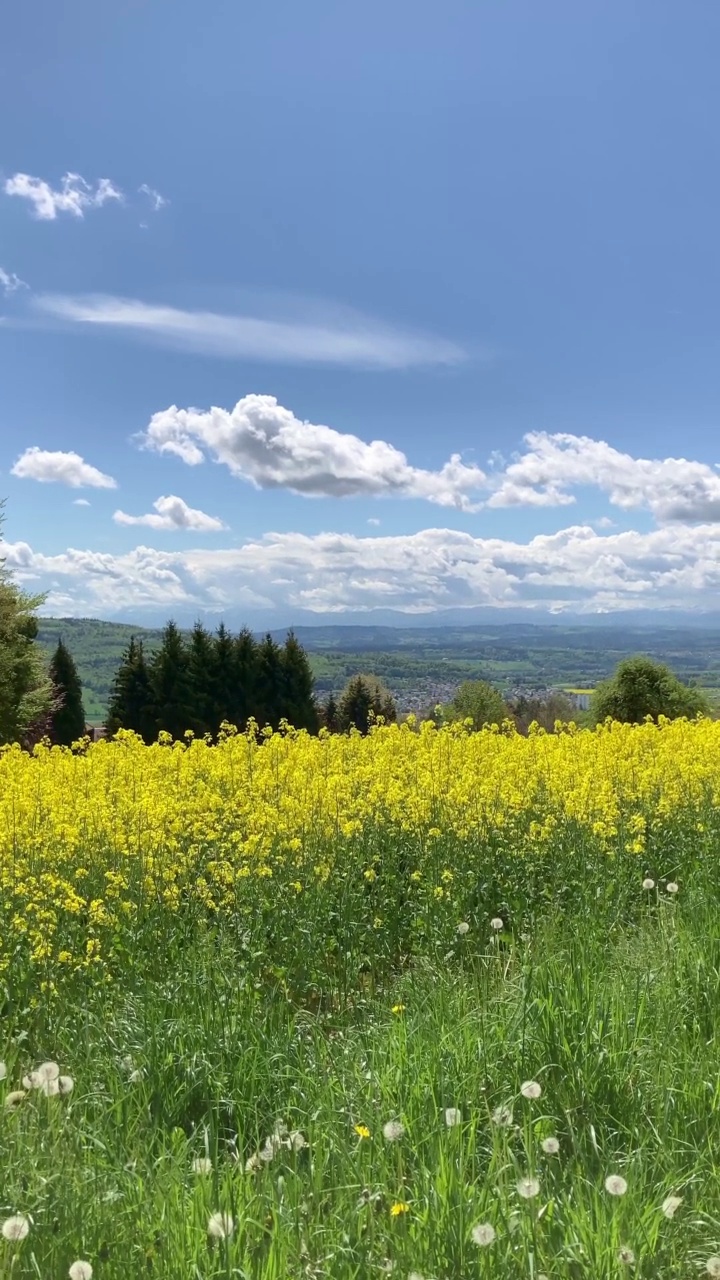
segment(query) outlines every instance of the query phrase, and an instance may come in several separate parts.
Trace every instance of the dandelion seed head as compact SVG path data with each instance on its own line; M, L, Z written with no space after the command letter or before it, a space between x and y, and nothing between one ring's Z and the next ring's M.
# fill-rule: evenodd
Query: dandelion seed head
M4 1238L10 1242L19 1242L25 1239L29 1233L30 1223L28 1218L20 1214L16 1214L4 1220L0 1229Z
M666 889L667 893L672 894L677 894L679 890L679 885L675 882L668 882L666 885Z
M263 1162L258 1154L256 1153L247 1158L245 1165L245 1173L255 1173L260 1171L263 1166Z
M135 1069L131 1071L128 1077L129 1083L137 1083L143 1079L143 1073L142 1069Z
M461 1111L457 1108L451 1107L445 1109L444 1117L446 1126L449 1127L454 1127L460 1125L462 1121L462 1116Z
M670 1195L663 1202L662 1207L661 1205L662 1212L667 1219L672 1219L682 1203L683 1198L678 1196Z
M57 1063L50 1061L46 1061L39 1066L36 1073L41 1083L58 1079L60 1074L60 1069Z
M60 1087L59 1078L54 1078L50 1079L42 1079L38 1087L40 1092L44 1094L47 1097L57 1097L60 1093Z
M634 1252L628 1245L622 1245L618 1251L618 1260L622 1263L628 1265L634 1265L636 1259Z
M550 1136L542 1140L541 1146L544 1153L550 1155L555 1155L559 1153L560 1148L560 1144L557 1138L552 1136Z
M642 886L643 890L650 891L655 888L655 882L651 877L646 877L642 882Z
M223 1240L229 1238L232 1234L235 1228L235 1224L233 1218L228 1214L220 1212L213 1213L208 1222L207 1232L210 1237L217 1240Z
M59 1093L64 1096L70 1095L74 1088L74 1079L67 1075L61 1075L58 1079Z
M92 1280L93 1272L92 1266L88 1261L78 1260L71 1264L68 1273L70 1280Z
M470 926L468 922L462 921L457 926L457 933L461 936L465 936L469 932Z
M609 1194L618 1197L623 1196L627 1190L627 1182L622 1176L613 1174L606 1177L604 1185Z
M520 1196L525 1199L530 1199L535 1197L539 1194L540 1188L539 1180L531 1176L525 1176L519 1180L516 1186L517 1191Z
M405 1127L400 1121L394 1120L390 1120L383 1125L383 1135L387 1141L391 1142L398 1141L405 1135Z
M23 1088L28 1092L39 1087L41 1082L38 1072L33 1071L22 1077L22 1082Z
M496 1237L496 1233L492 1224L486 1222L476 1224L471 1231L471 1238L474 1243L479 1246L484 1247L491 1245L494 1241Z
M491 1117L492 1123L498 1127L510 1127L513 1119L512 1109L509 1105L503 1104L494 1109Z
M707 1261L705 1267L706 1273L712 1277L720 1277L720 1256L711 1256Z
M212 1161L208 1156L193 1158L192 1165L192 1172L198 1175L207 1175L211 1173L213 1168Z
M298 1131L291 1131L287 1140L289 1148L295 1151L299 1151L305 1148L308 1144L306 1139L302 1132Z
M492 929L497 932L501 931L504 927L504 921L499 917L495 917L491 919L490 924Z
M533 1080L523 1082L520 1091L523 1097L529 1100L535 1100L541 1097L542 1092L542 1088L540 1084Z
M27 1096L26 1091L24 1090L16 1090L8 1093L5 1099L5 1108L9 1110L13 1110L20 1106Z

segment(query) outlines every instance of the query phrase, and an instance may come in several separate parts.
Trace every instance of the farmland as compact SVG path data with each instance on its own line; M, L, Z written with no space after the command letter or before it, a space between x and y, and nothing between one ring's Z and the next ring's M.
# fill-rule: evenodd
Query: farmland
M720 724L680 722L533 736L394 725L361 736L229 735L219 743L143 745L130 734L79 753L41 747L31 756L11 747L0 755L0 970L3 1000L0 1135L3 1275L61 1275L83 1260L101 1277L338 1277L591 1277L711 1275L720 1249L720 1184L713 1138L718 1122Z

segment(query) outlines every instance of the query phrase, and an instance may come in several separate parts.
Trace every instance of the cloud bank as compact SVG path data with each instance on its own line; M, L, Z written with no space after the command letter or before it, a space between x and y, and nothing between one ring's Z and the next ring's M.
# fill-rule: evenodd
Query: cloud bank
M67 323L122 331L178 349L216 357L297 364L320 364L362 368L397 369L428 365L455 365L464 359L465 352L456 344L436 337L408 332L351 312L331 320L271 318L246 314L233 315L202 311L191 311L104 295L87 296L43 295L35 300L35 306L41 313Z
M17 478L34 480L41 483L58 483L73 487L116 488L117 484L113 477L105 474L93 466L85 462L83 458L75 452L51 451L42 450L37 447L30 447L18 458L11 470L11 474Z
M342 613L384 607L418 614L444 608L486 605L537 608L588 614L626 608L720 608L720 526L710 525L659 528L647 533L628 531L602 535L587 525L572 526L552 535L539 535L524 543L436 528L405 536L385 537L327 533L311 537L297 533L273 533L235 548L165 551L143 545L121 555L72 548L58 555L46 555L21 542L0 546L18 580L50 592L47 610L81 615L116 614L120 605L128 616L152 609L163 617L180 608L211 610L289 609Z
M183 499L175 495L160 496L153 504L154 512L134 517L118 509L112 517L116 523L127 526L146 526L157 530L176 531L215 532L224 530L227 526L218 518L208 515L202 511L188 506Z

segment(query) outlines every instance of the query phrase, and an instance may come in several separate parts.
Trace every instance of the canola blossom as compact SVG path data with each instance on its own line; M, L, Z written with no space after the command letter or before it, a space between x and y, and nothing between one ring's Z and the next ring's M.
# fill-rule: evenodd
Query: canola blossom
M41 990L52 992L65 975L89 970L112 979L113 963L141 922L191 913L213 919L232 914L249 927L271 930L279 917L314 922L341 902L353 927L384 936L405 953L431 933L445 933L450 944L482 919L485 938L492 918L512 919L514 903L591 876L630 883L642 907L649 909L642 879L666 877L669 898L715 845L720 787L720 723L702 719L582 730L570 725L556 734L518 735L509 728L471 733L464 726L378 726L366 737L267 731L225 732L216 746L202 740L145 745L129 731L75 751L41 745L30 755L15 747L0 750L0 973L26 962L41 976Z

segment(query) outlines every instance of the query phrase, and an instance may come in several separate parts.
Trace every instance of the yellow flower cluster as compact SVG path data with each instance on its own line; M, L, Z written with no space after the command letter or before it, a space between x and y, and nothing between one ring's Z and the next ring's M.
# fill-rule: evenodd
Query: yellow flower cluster
M54 973L98 966L98 973L134 919L153 911L177 913L190 905L216 915L235 906L237 895L285 873L297 906L345 873L351 849L359 849L358 878L368 895L381 890L382 859L377 834L390 831L403 848L408 889L440 904L452 899L461 867L447 868L438 852L450 840L466 851L505 839L524 857L550 845L571 824L607 853L634 855L644 852L649 831L683 813L697 821L719 803L720 791L720 723L703 720L579 730L572 726L552 736L539 731L525 738L507 729L471 734L458 725L437 729L430 724L378 727L367 737L287 732L270 735L228 733L216 747L202 741L146 746L130 732L78 751L40 746L31 756L14 747L0 751L0 973L19 947L44 974L51 990Z

